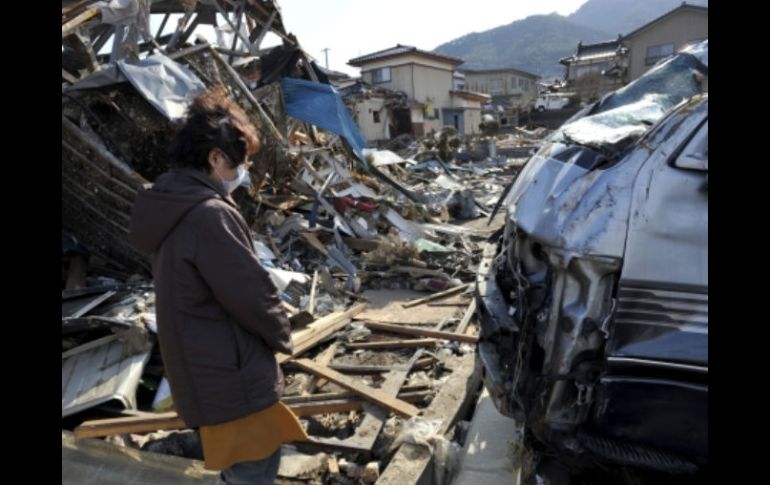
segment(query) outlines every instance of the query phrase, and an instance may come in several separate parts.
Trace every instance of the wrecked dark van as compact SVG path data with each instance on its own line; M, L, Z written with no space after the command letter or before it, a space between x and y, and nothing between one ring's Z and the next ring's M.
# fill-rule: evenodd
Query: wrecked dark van
M477 297L482 325L478 356L483 366L485 383L498 409L521 425L525 443L542 456L553 456L574 466L615 465L675 473L694 473L708 464L708 193L708 45L707 40L662 62L642 77L577 114L547 139L503 196L501 206L506 210L506 223L498 237L486 247L477 280Z

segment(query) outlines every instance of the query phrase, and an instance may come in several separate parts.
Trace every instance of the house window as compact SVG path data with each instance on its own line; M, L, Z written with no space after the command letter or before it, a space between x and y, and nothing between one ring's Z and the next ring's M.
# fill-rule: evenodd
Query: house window
M379 111L373 111L373 122L376 123L380 123L380 115Z
M434 109L433 119L439 119L439 109Z
M576 78L579 78L587 74L591 73L596 72L600 73L608 67L607 63L606 62L602 63L592 64L580 66L576 67L575 74Z
M524 87L524 79L520 78L518 80L518 85L519 89L523 89Z
M372 71L372 78L374 84L390 82L391 80L391 67L384 67L379 69Z
M645 60L645 65L652 65L656 63L660 60L674 53L674 43L669 43L660 45L648 47Z
M490 89L489 94L502 94L503 92L503 80L499 79L492 79L490 82Z

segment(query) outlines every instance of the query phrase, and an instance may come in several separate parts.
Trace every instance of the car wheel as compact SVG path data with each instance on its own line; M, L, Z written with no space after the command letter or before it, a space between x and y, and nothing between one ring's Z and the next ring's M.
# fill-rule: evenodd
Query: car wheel
M539 112L543 112L545 111L545 107L544 106L540 106L535 109Z

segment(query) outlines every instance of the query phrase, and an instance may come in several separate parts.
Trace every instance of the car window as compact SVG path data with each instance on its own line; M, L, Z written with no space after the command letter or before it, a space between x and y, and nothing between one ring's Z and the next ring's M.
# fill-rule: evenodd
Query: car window
M679 154L674 162L674 166L684 169L695 170L708 171L708 120L706 120L695 135L690 140L684 148Z

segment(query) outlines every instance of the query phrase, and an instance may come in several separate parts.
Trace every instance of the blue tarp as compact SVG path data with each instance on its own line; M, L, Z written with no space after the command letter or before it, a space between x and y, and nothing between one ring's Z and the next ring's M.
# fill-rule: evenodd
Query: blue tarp
M345 139L358 157L365 163L362 150L365 145L366 141L355 123L337 91L330 85L294 78L283 78L282 82L286 111L289 116L299 120L338 134Z

